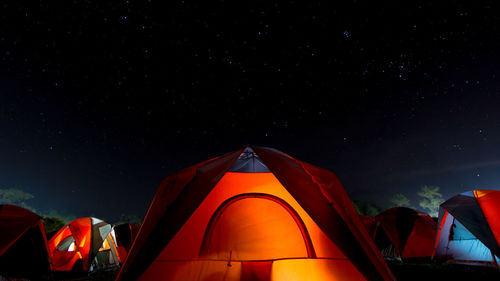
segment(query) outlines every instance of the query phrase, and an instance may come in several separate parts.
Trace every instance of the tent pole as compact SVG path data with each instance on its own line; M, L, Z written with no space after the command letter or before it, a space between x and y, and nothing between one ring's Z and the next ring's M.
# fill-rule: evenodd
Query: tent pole
M497 269L499 269L499 266L496 258L492 251L490 249L490 252L492 256L494 262Z

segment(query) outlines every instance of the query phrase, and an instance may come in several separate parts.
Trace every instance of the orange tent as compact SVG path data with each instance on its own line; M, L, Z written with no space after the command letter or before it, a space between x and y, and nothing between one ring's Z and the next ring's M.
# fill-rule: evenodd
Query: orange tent
M437 228L436 223L429 215L406 207L395 207L384 211L375 217L379 225L375 235L375 242L382 251L383 255L388 258L408 259L413 258L431 258L433 252L434 242Z
M116 247L113 233L110 225L103 221L92 217L85 217L74 220L58 231L49 241L49 250L52 255L53 265L55 271L76 271L91 272L119 265L118 260Z
M124 262L129 251L137 235L139 228L140 227L134 224L125 223L119 224L114 226L113 228L115 235L117 244L117 248L118 256L120 263Z
M225 280L284 280L288 281L311 280L395 280L392 274L364 228L350 200L335 175L328 171L297 160L274 149L252 146L198 164L168 177L162 182L155 195L127 259L116 280L188 280L192 281Z
M0 281L2 277L11 278L17 278L42 279L50 277L51 269L44 227L42 218L38 215L30 211L20 207L11 205L0 205Z

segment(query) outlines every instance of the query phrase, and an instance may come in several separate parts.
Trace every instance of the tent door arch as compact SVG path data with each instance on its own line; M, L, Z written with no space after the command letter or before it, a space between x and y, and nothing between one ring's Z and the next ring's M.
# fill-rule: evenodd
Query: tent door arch
M200 250L199 255L202 259L237 261L260 261L291 258L312 258L316 257L313 245L306 227L299 215L287 202L273 195L260 193L246 193L229 198L220 205L212 216L207 226Z

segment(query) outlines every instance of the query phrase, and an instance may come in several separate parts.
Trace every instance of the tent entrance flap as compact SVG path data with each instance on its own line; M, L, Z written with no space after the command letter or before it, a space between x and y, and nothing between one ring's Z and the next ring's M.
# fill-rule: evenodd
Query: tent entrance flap
M312 258L316 256L307 228L297 212L285 201L273 195L258 193L247 193L238 195L228 199L219 206L209 221L200 250L200 257L213 259L249 261L282 259L283 258L301 258L305 257Z

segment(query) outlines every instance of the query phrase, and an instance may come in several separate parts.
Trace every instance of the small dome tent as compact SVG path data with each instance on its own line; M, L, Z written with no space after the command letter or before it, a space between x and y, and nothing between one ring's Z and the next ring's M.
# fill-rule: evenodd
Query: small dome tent
M436 237L434 258L439 261L451 263L456 263L491 266L496 267L500 266L500 249L499 245L500 237L500 220L497 219L500 212L500 191L492 190L474 190L459 194L449 199L440 205L438 227L438 233Z
M235 281L244 280L278 280L289 281L310 280L395 280L392 274L364 228L351 202L337 178L333 173L297 160L274 149L252 146L200 163L168 177L162 182L155 195L142 224L137 237L117 278L121 281L142 280L198 280L202 281L217 280Z
M124 262L129 251L137 235L139 228L137 225L128 223L124 223L113 226L116 239L118 256L120 263Z
M92 272L108 268L119 265L114 237L111 226L105 222L99 219L91 217L85 217L74 220L59 230L49 241L49 250L52 256L54 271L73 271Z
M431 258L433 251L434 241L436 234L436 222L427 214L405 207L396 207L385 210L375 217L379 225L375 233L375 243L382 252L383 256L387 258L407 259L422 258Z
M33 279L40 280L49 279L51 274L51 268L49 255L42 218L38 215L24 208L12 205L0 205L0 280L3 277L8 278Z

